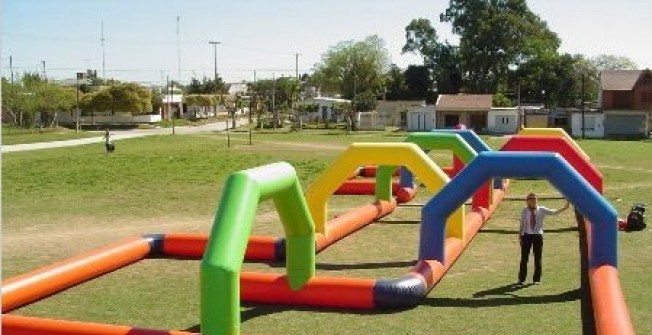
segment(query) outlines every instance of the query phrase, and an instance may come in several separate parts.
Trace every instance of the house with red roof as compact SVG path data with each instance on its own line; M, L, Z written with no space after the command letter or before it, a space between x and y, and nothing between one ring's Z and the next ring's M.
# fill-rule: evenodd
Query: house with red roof
M604 136L609 137L646 137L650 134L652 114L652 70L616 70L602 71L600 75L600 85L599 98L600 108L604 114Z

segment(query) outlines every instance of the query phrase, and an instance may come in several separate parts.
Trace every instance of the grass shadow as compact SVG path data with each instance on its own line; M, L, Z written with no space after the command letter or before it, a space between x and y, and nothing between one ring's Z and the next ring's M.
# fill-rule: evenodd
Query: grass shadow
M369 310L336 308L316 306L312 307L306 306L300 306L280 305L276 304L272 305L262 305L242 302L241 306L249 309L241 311L240 316L243 323L250 320L267 315L289 311L294 311L309 312L327 314L343 314L366 315L388 315L403 312L404 309ZM195 333L201 333L201 328L199 324L186 328L183 331Z
M416 261L403 261L401 262L389 262L367 263L345 264L338 264L320 263L316 264L316 268L320 270L330 270L334 271L341 270L349 270L372 269L397 268L404 268L408 269L416 264Z
M518 230L498 229L483 229L479 232L482 233L499 234L508 235L515 235L519 233ZM565 228L550 229L546 229L545 228L544 233L557 233L574 232L578 231L577 227L563 227Z
M497 297L485 299L449 298L427 298L420 304L434 307L475 308L523 305L527 305L546 304L568 302L581 299L581 293L580 289L576 289L556 294L551 294L535 296L520 296L511 293L517 291L502 287L476 293L474 297L478 294L486 294L486 292L496 292L491 294L509 295L505 297ZM529 286L524 286L524 288Z

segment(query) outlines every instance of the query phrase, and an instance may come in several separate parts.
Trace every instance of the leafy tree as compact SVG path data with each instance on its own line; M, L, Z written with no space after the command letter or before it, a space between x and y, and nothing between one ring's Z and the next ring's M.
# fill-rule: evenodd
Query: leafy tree
M192 78L190 84L184 87L184 92L188 94L227 94L230 86L226 84L221 77L218 77L217 80L208 78L204 76L201 81L196 78ZM176 87L183 87L176 83L175 84Z
M14 83L9 83L3 77L2 86L2 96L3 104L2 108L4 119L15 125L31 127L33 125L37 112L40 112L41 120L50 123L56 119L56 113L59 111L70 111L76 106L76 97L77 91L73 88L67 88L43 79L37 74L26 73Z
M447 42L440 42L435 29L428 19L420 18L411 21L409 25L405 28L406 34L406 43L402 50L403 54L408 52L422 55L424 64L424 68L429 71L428 75L429 84L420 86L429 88L419 95L423 98L432 97L431 88L436 86L438 94L455 94L459 92L462 86L462 71L460 65L461 62L459 52L457 47L451 45Z
M601 54L590 59L591 64L599 71L608 70L633 70L637 69L637 64L632 60L626 57L622 56L609 55L605 54Z
M432 90L433 86L429 71L425 66L410 65L405 71L404 76L408 91L411 99L423 99L432 104L436 99Z
M283 77L273 80L268 79L260 80L255 83L250 84L250 89L257 97L260 103L265 106L265 109L274 113L273 117L275 121L276 126L280 125L279 111L283 111L287 112L292 109L292 105L298 96L301 87L301 83L293 77Z
M493 95L492 100L492 106L497 107L512 107L512 101L505 94L501 93L497 93Z
M387 74L387 86L385 96L386 100L403 100L410 99L411 95L409 91L404 73L398 66L392 65L389 72Z
M496 91L499 85L507 80L508 69L510 65L525 63L544 54L556 54L560 41L556 34L549 30L546 23L529 9L525 0L450 0L449 6L444 13L440 15L440 21L451 23L454 33L460 36L459 57L465 74L464 83L470 93L491 93Z
M578 81L580 78L575 70L576 62L576 58L569 54L558 55L554 54L550 54L542 57L535 58L521 65L516 71L517 82L520 83L521 93L521 100L528 102L544 102L547 107L568 107L576 105L577 100L580 96Z
M153 99L151 90L137 84L131 83L120 83L99 89L97 92L91 93L80 102L80 105L84 111L105 111L109 110L113 113L117 112L124 113L132 113L133 115L150 113L153 109L152 103Z
M361 41L343 41L332 47L323 55L321 61L316 64L316 70L311 79L323 92L338 93L344 98L351 99L356 93L369 92L375 95L382 93L385 83L385 74L390 69L389 54L382 39L375 35L368 37Z
M159 94L153 90L151 92L151 99L152 111L159 111L159 110L163 105L163 100L161 94Z
M365 112L374 110L377 104L377 96L373 93L368 91L363 93L356 95L353 101L354 111L359 112Z

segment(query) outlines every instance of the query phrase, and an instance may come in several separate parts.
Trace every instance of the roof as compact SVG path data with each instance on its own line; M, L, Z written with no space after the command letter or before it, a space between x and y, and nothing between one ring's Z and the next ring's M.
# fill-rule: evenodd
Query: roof
M633 90L635 85L643 71L641 70L606 70L601 72L600 76L601 78L601 86L603 91L628 91Z
M492 94L465 94L449 95L443 94L438 96L437 105L437 110L447 110L456 111L458 110L471 111L475 110L480 111L489 111L492 107Z
M336 98L326 97L316 97L307 100L308 102L319 103L321 102L326 103L330 103L341 102L350 103L351 101L352 100Z

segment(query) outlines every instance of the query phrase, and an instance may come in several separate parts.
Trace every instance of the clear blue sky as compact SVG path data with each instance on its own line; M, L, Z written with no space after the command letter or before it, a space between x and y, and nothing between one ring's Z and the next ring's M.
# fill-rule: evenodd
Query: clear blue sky
M214 49L207 41L216 40L223 43L217 47L218 73L229 82L253 79L253 71L257 70L257 78L295 74L295 53L299 53L299 72L308 72L328 48L343 40L358 40L373 34L383 38L394 62L402 67L421 62L418 57L399 53L404 43L404 28L413 18L426 17L434 23L440 37L456 42L449 26L438 22L439 14L446 8L448 1L386 0L316 1L312 0L231 0L169 0L163 1L141 0L5 0L2 5L1 56L3 76L9 76L9 55L13 58L14 72L43 70L43 60L48 78L73 78L75 72L90 68L102 71L101 22L104 21L106 76L123 80L158 83L164 81L166 76L178 80L177 16L180 16L179 37L182 82L187 82L191 76L214 76ZM652 0L531 0L528 5L563 39L561 51L591 56L604 53L630 57L642 68L652 68Z

